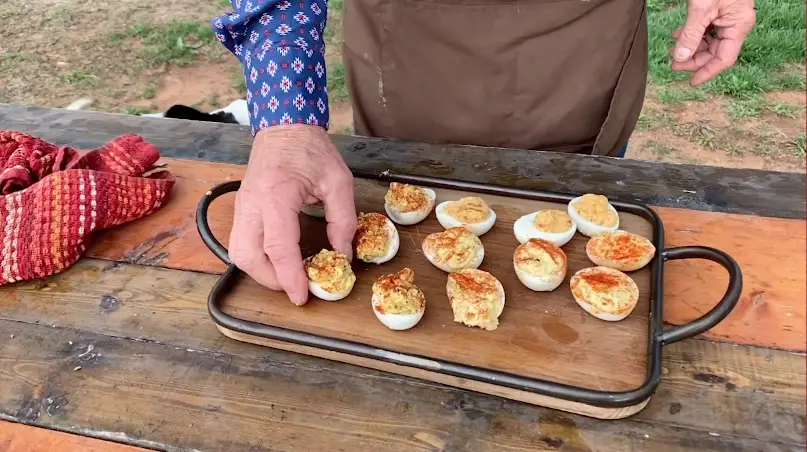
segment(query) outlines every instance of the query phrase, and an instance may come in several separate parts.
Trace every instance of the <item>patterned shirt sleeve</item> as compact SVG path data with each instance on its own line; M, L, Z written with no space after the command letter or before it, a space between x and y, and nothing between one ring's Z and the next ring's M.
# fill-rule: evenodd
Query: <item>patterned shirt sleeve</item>
M216 17L211 24L220 42L242 61L247 92L246 100L249 106L252 134L256 134L258 130L276 125L298 123L319 126L327 129L329 119L323 33L327 19L327 0L231 0L233 12Z

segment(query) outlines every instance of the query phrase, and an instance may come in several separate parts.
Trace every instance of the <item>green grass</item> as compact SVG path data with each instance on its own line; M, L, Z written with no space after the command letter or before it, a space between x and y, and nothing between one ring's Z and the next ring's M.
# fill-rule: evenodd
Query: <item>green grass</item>
M677 119L669 112L649 107L645 107L641 114L636 127L639 130L653 130L670 128L677 124Z
M219 107L220 103L219 96L218 94L213 94L208 98L208 103L211 107L215 108Z
M66 83L73 85L90 86L96 86L99 80L97 76L91 73L83 71L78 70L74 70L69 74L59 77L61 82Z
M226 8L231 7L231 4L230 0L218 0L217 2L218 6L222 8Z
M22 53L14 52L10 52L1 57L0 58L0 71L5 71L11 69L19 63L23 62L26 58Z
M673 107L679 107L688 101L704 101L708 98L702 89L694 89L690 87L683 88L676 86L660 86L656 88L655 97L658 101L665 105Z
M139 115L143 114L150 113L150 110L147 108L131 106L127 106L123 108L123 113L131 115Z
M145 99L152 99L156 97L157 91L155 87L153 86L148 86L142 90L141 96Z
M773 113L781 117L785 117L793 119L797 118L796 117L796 112L803 109L805 107L797 105L780 103L771 104L766 107Z
M672 128L673 133L679 136L687 138L688 140L706 148L715 149L719 148L719 141L717 131L710 121L706 120L700 120L674 125Z
M341 47L342 37L342 14L344 6L343 0L328 0L328 18L326 27L324 31L324 39L326 46L337 50Z
M246 82L243 74L239 66L238 69L233 73L231 81L231 87L239 93L242 94L246 94L247 89L246 86Z
M753 117L758 117L766 106L766 101L762 96L758 95L742 99L730 99L726 107L726 111L730 118L735 119L743 119Z
M704 89L709 93L727 95L741 98L767 91L804 89L805 81L804 65L807 48L805 37L807 30L807 10L804 0L756 0L757 24L747 39L736 65L705 85ZM686 7L685 0L648 0L649 56L649 78L654 84L661 85L688 79L692 75L684 72L674 72L670 67L671 59L669 52L674 43L670 33L684 24Z
M341 102L347 100L349 95L346 87L344 66L341 62L330 64L327 72L329 101L333 103Z
M807 155L806 143L806 139L804 134L803 134L794 138L787 143L787 146L796 157L803 158Z
M126 37L133 38L139 38L142 44L142 58L147 65L172 64L179 66L185 66L194 62L198 55L200 48L212 44L216 41L214 33L207 23L203 23L184 21L174 21L164 26L155 26L148 24L139 24L131 26L126 34L113 36L113 40L121 40Z
M732 157L741 157L746 153L743 149L732 143L729 143L725 145L725 152L727 156Z
M674 153L674 149L668 145L662 142L654 140L649 140L646 144L647 149L657 157L655 158L661 159Z

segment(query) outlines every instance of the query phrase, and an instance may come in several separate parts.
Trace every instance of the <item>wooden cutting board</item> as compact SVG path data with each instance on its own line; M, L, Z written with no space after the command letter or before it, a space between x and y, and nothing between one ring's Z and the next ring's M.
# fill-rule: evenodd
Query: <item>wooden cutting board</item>
M497 220L491 231L481 237L485 250L485 259L480 268L496 276L505 287L506 301L497 331L487 331L455 323L445 290L447 275L429 263L421 252L422 239L431 233L443 230L433 212L425 221L413 226L398 226L401 243L399 253L389 262L379 265L353 261L357 281L351 294L341 301L330 302L312 298L303 308L292 305L284 293L269 291L247 277L243 278L221 304L222 311L237 318L298 331L351 341L401 353L406 353L571 385L606 391L625 391L639 388L647 377L650 267L630 274L641 290L638 305L629 317L619 322L602 321L585 312L574 300L568 286L569 279L577 270L593 266L585 254L586 237L578 234L563 248L568 258L568 272L564 282L553 292L532 292L519 282L513 270L512 257L518 243L513 234L513 222L521 216L545 208L566 209L566 205L530 200L442 189L437 189L437 203L472 195L482 197L497 214ZM222 332L236 339L370 367L597 417L616 418L636 413L646 402L628 408L603 408L536 395L532 393L351 355L254 336L230 330L219 325ZM404 331L391 331L378 321L371 309L372 284L381 275L397 272L405 266L414 270L417 284L425 294L427 302L425 315L417 327ZM377 180L355 179L356 211L384 213L383 202L388 184ZM300 218L303 256L313 254L328 246L324 219L309 217L303 214ZM620 211L620 228L651 238L652 225L640 217Z

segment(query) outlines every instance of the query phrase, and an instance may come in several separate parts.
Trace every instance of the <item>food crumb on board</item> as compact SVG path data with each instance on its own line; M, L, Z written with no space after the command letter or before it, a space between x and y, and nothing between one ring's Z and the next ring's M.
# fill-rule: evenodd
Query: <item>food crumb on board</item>
M14 338L14 334L11 334L10 337L12 340Z
M643 436L647 439L651 438L650 437L650 435L646 434Z
M82 369L82 367L81 366L77 366L72 370L77 371Z
M716 437L719 437L720 435L719 433L711 432L709 432L709 435Z

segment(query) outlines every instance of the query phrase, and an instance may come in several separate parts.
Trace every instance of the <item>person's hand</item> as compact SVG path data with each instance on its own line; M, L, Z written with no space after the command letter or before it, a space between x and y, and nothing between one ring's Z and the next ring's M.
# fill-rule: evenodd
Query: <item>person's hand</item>
M673 36L677 41L672 51L673 60L672 70L693 72L690 84L696 86L711 80L724 70L732 66L738 58L743 42L756 23L756 13L753 0L688 0L686 24L674 32Z
M345 254L352 260L352 241L357 221L353 193L353 179L350 171L323 128L309 125L283 125L260 130L255 138L245 176L236 196L234 218L229 244L229 256L234 264L261 284L273 290L284 290L294 304L303 305L308 299L308 284L299 245L300 235L299 214L303 205L322 201L325 207L328 239L334 249Z

